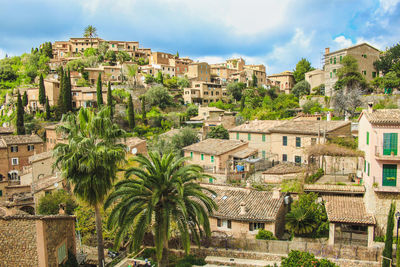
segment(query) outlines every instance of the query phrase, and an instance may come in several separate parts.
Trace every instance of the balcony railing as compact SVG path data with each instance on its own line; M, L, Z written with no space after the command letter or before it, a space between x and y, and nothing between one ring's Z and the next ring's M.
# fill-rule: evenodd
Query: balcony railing
M400 160L400 157L399 152L397 148L389 148L382 146L375 146L375 155L378 159L393 160Z

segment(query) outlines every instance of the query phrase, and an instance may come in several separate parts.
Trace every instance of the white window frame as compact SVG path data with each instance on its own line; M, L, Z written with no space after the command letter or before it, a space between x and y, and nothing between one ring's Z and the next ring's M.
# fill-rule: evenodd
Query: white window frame
M12 157L11 162L13 166L18 165L19 165L19 158L13 158ZM13 162L16 161L16 163Z

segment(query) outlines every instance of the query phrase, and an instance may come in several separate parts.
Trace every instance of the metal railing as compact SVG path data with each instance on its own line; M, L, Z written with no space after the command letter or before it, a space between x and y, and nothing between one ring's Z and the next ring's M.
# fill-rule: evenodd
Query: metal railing
M383 146L375 146L375 156L382 157L389 157L387 158L394 157L399 157L398 148L386 148Z

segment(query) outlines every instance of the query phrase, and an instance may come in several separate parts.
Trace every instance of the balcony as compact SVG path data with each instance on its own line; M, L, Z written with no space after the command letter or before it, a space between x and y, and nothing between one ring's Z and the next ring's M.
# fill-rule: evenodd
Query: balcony
M382 146L375 146L375 156L377 160L383 160L396 161L400 161L400 157L399 152L397 149L387 149Z

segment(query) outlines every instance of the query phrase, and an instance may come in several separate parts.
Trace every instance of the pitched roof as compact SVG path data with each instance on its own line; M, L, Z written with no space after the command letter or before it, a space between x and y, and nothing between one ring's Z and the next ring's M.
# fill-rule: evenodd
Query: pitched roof
M136 137L127 137L125 141L125 145L129 147L137 146L137 145L142 143L145 142L146 142L146 140Z
M327 195L322 197L324 201L326 201L325 205L329 221L332 222L344 223L353 224L360 224L375 225L375 219L373 215L367 212L363 201L363 197L350 196L334 195Z
M272 198L273 192L269 191L258 191L253 189L234 187L223 185L217 185L203 184L203 186L214 191L216 194L211 196L218 206L218 210L213 212L211 216L224 219L229 219L243 221L275 221L279 210L283 203L284 194L281 194L277 199ZM241 205L245 204L246 212L245 214L241 214Z
M216 139L210 138L183 148L183 150L191 151L196 152L215 155L221 155L238 148L247 144L247 142L245 142L237 140L232 140Z
M0 134L12 134L14 131L15 130L11 127L0 127Z
M327 56L338 53L339 52L345 51L356 48L362 46L364 46L365 45L370 47L380 52L380 50L367 43L362 43L358 44L345 48L335 51L325 54L325 56Z
M10 145L25 144L43 143L43 140L37 135L6 135L0 137L3 141L6 146Z
M299 166L294 163L288 162L283 162L263 172L263 174L283 174L300 173L306 170L304 167Z
M371 112L364 110L360 116L365 115L367 119L371 124L380 125L400 125L400 109L377 109L379 110L374 110Z
M248 147L244 149L236 152L233 154L231 155L235 158L237 158L242 159L247 158L252 155L257 153L259 149L251 148Z
M51 150L49 151L48 151L41 153L36 154L30 157L29 158L29 162L31 163L45 159L52 157L53 153L53 151Z
M245 123L241 125L235 127L229 130L229 132L237 132L256 133L269 133L269 130L285 122L286 121L276 120L254 120Z
M322 131L326 130L326 134L327 133L348 125L350 126L351 122L349 121L325 121L303 120L298 121L290 120L271 129L270 130L271 133L288 133L301 134L318 135L318 131ZM350 133L350 127L349 129L349 135Z
M350 194L364 194L365 192L365 188L364 186L344 185L339 185L319 184L305 184L304 187L304 191L309 192L331 193Z

